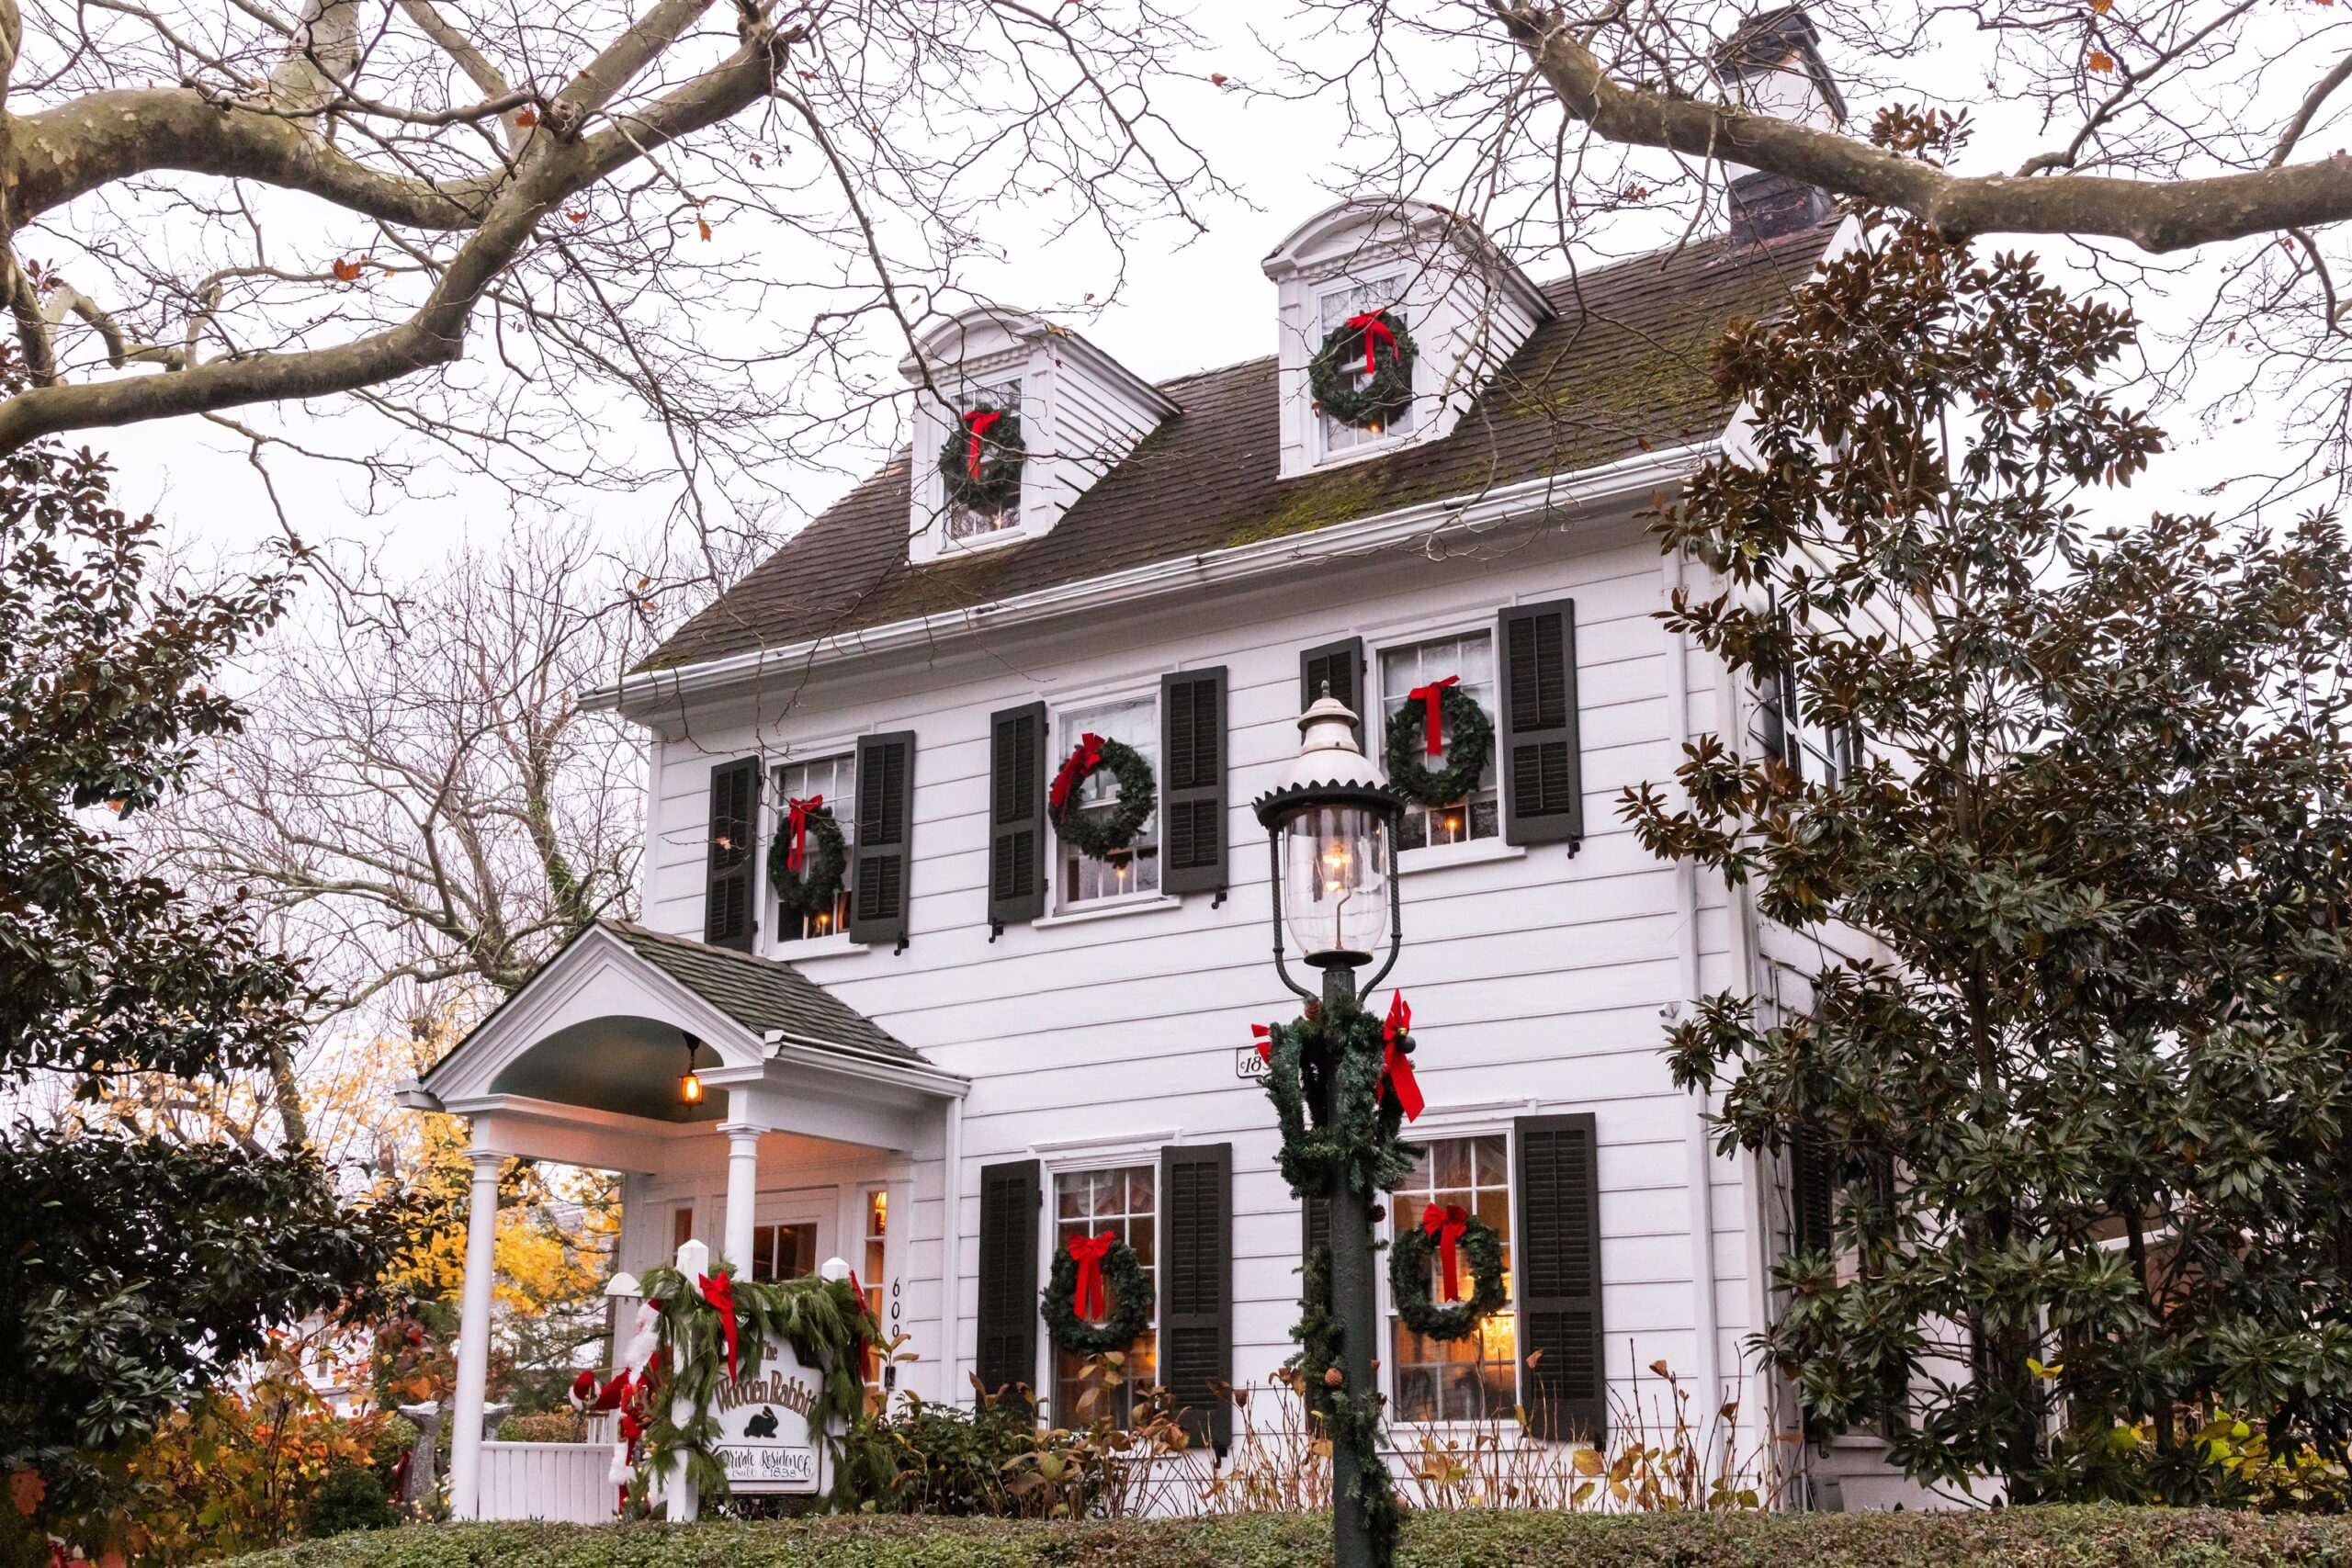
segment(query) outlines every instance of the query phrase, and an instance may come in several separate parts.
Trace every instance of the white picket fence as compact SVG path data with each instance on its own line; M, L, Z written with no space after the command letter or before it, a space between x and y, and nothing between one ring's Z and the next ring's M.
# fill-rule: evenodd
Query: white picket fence
M484 1519L602 1523L615 1517L617 1489L608 1479L612 1450L604 1444L486 1441L481 1449L479 1517Z

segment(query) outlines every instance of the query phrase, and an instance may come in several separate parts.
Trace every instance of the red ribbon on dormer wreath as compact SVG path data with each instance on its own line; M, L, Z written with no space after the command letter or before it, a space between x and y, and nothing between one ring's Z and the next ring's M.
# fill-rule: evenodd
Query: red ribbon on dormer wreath
M980 478L984 435L988 430L1003 418L1002 411L980 410L965 414L963 421L968 438L967 467L971 479L977 483Z
M1370 376L1376 373L1375 345L1385 342L1393 360L1399 355L1394 330L1384 318L1384 312L1376 310L1361 313L1347 319L1344 324L1349 330L1361 330L1364 349L1363 374Z

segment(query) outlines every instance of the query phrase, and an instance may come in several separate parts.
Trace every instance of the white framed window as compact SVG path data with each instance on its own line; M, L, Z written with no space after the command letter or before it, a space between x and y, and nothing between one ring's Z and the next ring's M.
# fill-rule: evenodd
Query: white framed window
M1408 704L1410 692L1451 676L1458 678L1458 689L1476 702L1493 723L1498 714L1492 634L1482 629L1382 649L1378 656L1380 692L1379 727L1368 737L1374 747L1384 747L1388 723ZM1501 818L1496 761L1491 754L1476 788L1460 801L1435 807L1408 806L1399 827L1398 851L1498 838ZM1419 725L1421 704L1413 702Z
M962 416L980 409L993 409L1019 418L1023 411L1023 382L1019 375L966 387L959 399L956 421L950 423L944 439L963 448L960 457L969 458L970 439L962 432ZM945 522L946 537L951 541L971 540L1018 527L1021 520L1021 502L1018 493L998 509L985 512L950 501ZM1030 434L1023 430L1024 443Z
M1098 860L1057 838L1057 910L1158 892L1159 878L1157 804L1129 848ZM1048 761L1057 771L1088 732L1123 742L1142 755L1158 780L1159 729L1157 694L1064 711L1057 716L1057 750ZM1118 783L1110 768L1098 768L1080 788L1078 811L1105 818L1117 807Z
M1400 324L1410 326L1402 304L1406 281L1402 271L1372 279L1347 282L1317 293L1317 330L1308 351L1311 359L1329 335L1354 315L1385 309ZM1383 426L1365 427L1348 424L1323 413L1318 416L1323 449L1328 456L1340 456L1393 441L1414 429L1416 412L1410 405ZM1359 359L1350 375L1352 382L1359 386L1369 380Z
M776 810L773 843L781 844L789 830L789 802L795 799L813 800L820 797L841 830L846 850L854 845L854 753L844 754L780 766L775 772ZM851 911L846 874L843 886L829 908L805 913L777 906L771 928L781 943L829 936L844 930Z
M887 1337L888 1331L884 1313L885 1292L888 1277L888 1235L889 1207L888 1189L876 1187L864 1192L860 1207L862 1235L858 1277L867 1308ZM881 1391L883 1371L879 1347L869 1340L865 1347L865 1361L860 1376L870 1391Z
M814 1222L754 1225L751 1277L754 1281L772 1282L803 1278L814 1273L817 1268L818 1227Z
M1476 1333L1457 1341L1437 1341L1411 1332L1394 1314L1391 1306L1393 1415L1395 1418L1421 1424L1510 1418L1517 1404L1516 1313L1508 1307L1483 1321ZM1426 1141L1427 1155L1389 1201L1391 1236L1419 1224L1426 1206L1456 1204L1498 1231L1503 1240L1506 1300L1510 1299L1512 1220L1508 1134L1496 1132ZM1442 1302L1440 1264L1432 1247L1432 1299ZM1465 1268L1459 1280L1464 1294L1470 1290Z
M1107 1414L1123 1427L1130 1418L1136 1389L1156 1384L1157 1210L1157 1166L1148 1163L1102 1168L1057 1171L1054 1176L1053 1254L1065 1252L1071 1238L1113 1232L1133 1249L1149 1286L1148 1308L1153 1323L1127 1348L1123 1384L1110 1392L1111 1409L1081 1409L1083 1359L1054 1346L1052 1411L1057 1424L1076 1429Z

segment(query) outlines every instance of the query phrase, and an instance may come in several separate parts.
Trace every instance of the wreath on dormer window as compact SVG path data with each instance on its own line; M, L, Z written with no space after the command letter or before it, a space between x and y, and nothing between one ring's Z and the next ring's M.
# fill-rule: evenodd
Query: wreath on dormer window
M1401 319L1386 309L1351 316L1329 333L1308 366L1309 385L1318 409L1340 423L1360 428L1381 429L1409 409L1413 395L1412 379L1417 349Z
M1000 511L1018 500L1026 452L1017 413L984 406L959 414L955 429L943 443L937 464L951 501L972 511L987 513Z

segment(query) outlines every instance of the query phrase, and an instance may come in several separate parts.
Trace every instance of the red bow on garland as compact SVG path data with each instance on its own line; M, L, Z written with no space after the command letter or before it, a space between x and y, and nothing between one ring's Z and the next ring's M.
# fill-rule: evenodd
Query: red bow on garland
M1442 701L1444 689L1459 684L1459 675L1450 675L1442 680L1411 689L1408 694L1408 701L1424 705L1426 755L1442 756L1443 750L1442 733Z
M1401 992L1395 992L1384 1026L1385 1049L1382 1081L1383 1090L1393 1090L1408 1122L1417 1120L1426 1104L1417 1083L1408 1055L1398 1044L1410 1030L1410 1010Z
M1444 1301L1451 1303L1460 1299L1457 1257L1457 1243L1466 1232L1468 1214L1460 1204L1439 1205L1431 1201L1425 1209L1420 1227L1424 1233L1437 1239L1439 1244Z
M1251 1029L1257 1050L1262 1061L1270 1066L1272 1054L1271 1031L1269 1026L1262 1024L1252 1024Z
M786 858L787 869L797 875L804 865L806 828L808 817L824 807L824 797L820 794L806 799L789 798L787 829L790 836L790 845Z
M1001 411L983 410L966 414L964 421L969 440L967 455L967 473L975 482L980 479L981 457L984 434L995 423L1003 418Z
M1089 731L1082 735L1079 745L1062 765L1051 785L1048 797L1051 808L1057 816L1063 811L1069 795L1092 771L1102 761L1102 738Z
M1384 318L1384 311L1372 311L1358 314L1348 319L1344 323L1349 329L1361 329L1364 349L1364 374L1371 377L1376 370L1374 355L1375 344L1385 342L1393 359L1398 355L1394 331Z
M738 1376L738 1331L730 1275L698 1275L699 1286L704 1301L718 1313L728 1358L729 1376L731 1382Z
M1079 1271L1074 1292L1073 1311L1078 1319L1096 1323L1109 1317L1102 1268L1102 1260L1118 1239L1116 1233L1104 1233L1089 1237L1073 1235L1068 1243L1068 1252L1078 1262Z

